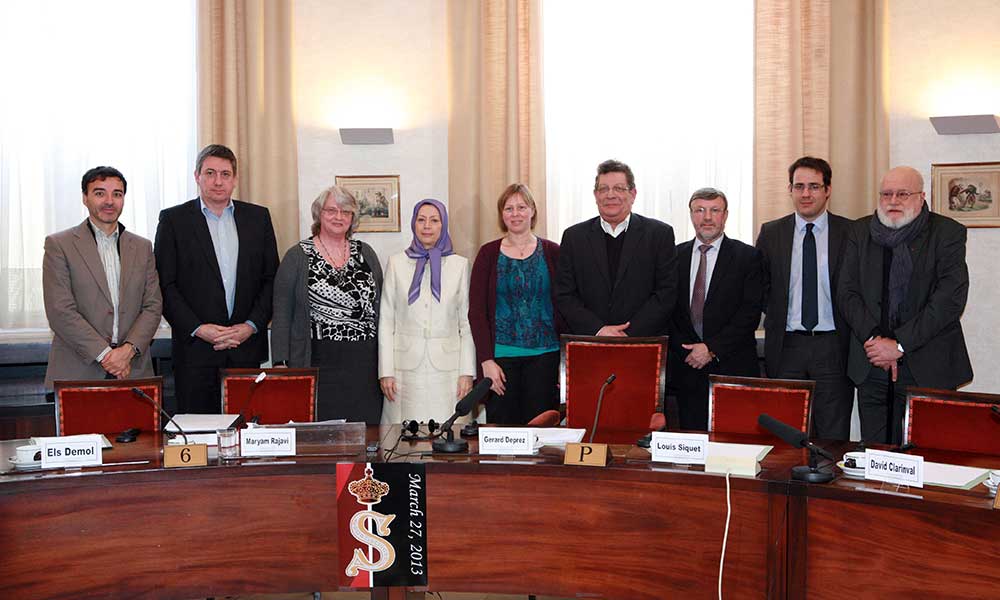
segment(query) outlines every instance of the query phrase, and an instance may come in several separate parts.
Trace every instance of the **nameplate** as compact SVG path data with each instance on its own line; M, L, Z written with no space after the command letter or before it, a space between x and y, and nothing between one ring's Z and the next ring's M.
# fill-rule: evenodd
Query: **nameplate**
M531 429L522 428L479 427L479 436L478 454L515 455L530 455L534 453L535 435Z
M1000 510L1000 492L999 492L995 495L993 503L993 509L995 509Z
M653 432L650 445L651 461L684 464L705 464L707 455L708 435L704 434L665 432Z
M77 435L68 438L53 438L41 441L40 445L41 457L41 469L54 468L97 466L102 465L102 436L95 434Z
M865 479L914 487L924 487L924 461L922 456L867 449L865 455Z
M208 446L205 444L188 444L184 445L168 445L164 447L164 468L184 467L207 466L207 450Z
M607 444L589 443L567 443L564 456L564 464L571 465L596 466L602 467L607 465L609 456Z
M294 456L296 452L296 430L292 428L257 428L241 430L241 456L245 457L264 456Z

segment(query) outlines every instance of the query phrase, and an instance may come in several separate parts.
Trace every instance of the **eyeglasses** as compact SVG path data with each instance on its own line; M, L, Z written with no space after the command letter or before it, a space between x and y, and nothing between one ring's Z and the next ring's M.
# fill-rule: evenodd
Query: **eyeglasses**
M339 208L323 208L322 211L325 214L334 217L352 217L354 213L352 210L341 209Z
M616 185L612 187L608 187L607 185L603 185L595 189L597 193L602 195L607 193L612 190L616 193L621 194L631 191L629 187L624 185Z
M887 190L879 192L879 198L883 201L891 201L894 196L905 202L910 196L917 196L923 194L923 191L913 192L905 190Z
M725 209L718 207L712 207L710 208L702 207L691 208L691 213L697 215L702 216L709 212L713 217L718 216L724 213Z
M817 183L809 183L808 185L803 183L796 183L790 186L795 191L801 193L807 189L811 192L817 192L827 187L823 184Z
M512 214L516 213L523 214L527 214L532 209L528 206L525 205L516 207L512 206L507 206L502 209L505 214Z

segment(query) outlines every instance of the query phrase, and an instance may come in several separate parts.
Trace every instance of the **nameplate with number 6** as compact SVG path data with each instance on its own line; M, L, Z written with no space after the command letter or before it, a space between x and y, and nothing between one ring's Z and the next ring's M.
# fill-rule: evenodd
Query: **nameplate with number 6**
M77 435L64 438L48 438L40 442L41 458L41 468L45 469L49 468L97 466L102 464L102 436L95 434Z
M667 432L653 432L650 447L652 461L682 464L705 464L707 452L708 434L702 434Z
M294 456L296 452L296 430L292 428L257 428L241 430L241 456L246 457L279 456Z
M207 466L207 444L188 444L186 445L168 445L164 447L164 467L168 468L181 467Z
M879 481L888 483L922 488L924 484L924 460L922 456L867 449L865 455L865 479Z
M535 435L531 429L524 428L479 427L479 441L478 450L480 454L513 455L530 455L535 453Z

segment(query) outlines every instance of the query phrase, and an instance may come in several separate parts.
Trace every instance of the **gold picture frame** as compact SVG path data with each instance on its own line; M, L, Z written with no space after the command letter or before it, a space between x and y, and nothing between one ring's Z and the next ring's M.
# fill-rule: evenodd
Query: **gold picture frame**
M349 191L357 200L359 207L359 224L357 232L400 232L400 177L396 175L372 175L370 176L335 176L335 183Z
M949 163L932 164L931 169L932 188L931 197L931 207L934 212L953 218L969 227L1000 227L1000 166L1000 162L983 162L981 163Z

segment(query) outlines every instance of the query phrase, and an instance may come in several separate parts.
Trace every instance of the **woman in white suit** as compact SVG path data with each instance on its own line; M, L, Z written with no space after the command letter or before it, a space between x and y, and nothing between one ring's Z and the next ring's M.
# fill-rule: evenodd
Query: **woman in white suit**
M467 258L453 254L446 208L438 200L424 199L415 205L411 222L413 241L405 251L390 257L384 278L378 331L380 383L385 396L381 422L388 424L399 423L404 420L443 421L453 414L457 400L471 389L475 372L475 351L468 319L469 267Z

